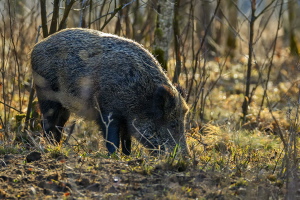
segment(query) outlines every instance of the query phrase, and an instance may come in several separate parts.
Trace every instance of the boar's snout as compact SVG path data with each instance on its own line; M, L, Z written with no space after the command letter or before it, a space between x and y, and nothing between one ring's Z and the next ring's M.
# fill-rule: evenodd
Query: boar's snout
M177 153L179 153L185 156L189 156L190 154L190 152L186 141L186 137L184 133L185 132L175 132L175 134L172 134L168 129L169 134L171 138L172 139L169 139L165 146L166 146L165 148L168 152L172 152L177 151ZM175 137L178 136L180 137Z
M157 137L155 140L151 137L147 139L159 145L159 149L165 151L170 152L174 151L174 148L178 148L179 152L189 156L189 151L188 146L186 141L185 130L185 121L186 115L188 111L188 107L185 101L182 96L177 89L168 87L163 85L156 89L154 94L154 98L152 110L153 110L154 126L156 130L154 130L155 134Z
M157 139L163 142L160 144L156 144L156 145L151 143L151 145L147 145L145 146L151 149L150 151L152 155L156 155L170 153L175 152L180 154L181 155L186 156L190 156L190 152L186 141L185 135L181 135L183 136L179 139L176 139L172 136L175 134L171 134L168 130L170 137L166 139L164 137L164 139L160 137L161 138ZM149 139L152 140L152 139L153 138Z

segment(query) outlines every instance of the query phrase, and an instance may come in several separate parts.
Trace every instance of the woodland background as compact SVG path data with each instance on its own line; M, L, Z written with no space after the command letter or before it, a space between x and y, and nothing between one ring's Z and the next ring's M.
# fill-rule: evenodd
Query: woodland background
M0 70L1 74L0 85L0 148L3 155L14 152L8 149L23 149L24 138L31 138L41 131L39 124L40 118L33 87L30 66L30 52L36 42L66 27L86 27L130 38L142 44L153 53L174 83L178 83L185 88L190 109L187 122L187 135L193 155L192 164L194 168L233 176L232 185L239 191L250 186L259 176L278 191L265 189L269 191L266 197L274 199L299 197L298 171L299 167L298 143L299 139L300 71L299 53L300 43L300 1L295 0L88 0L0 0ZM87 126L80 119L76 124L76 131L79 139L81 132L87 131ZM35 150L35 145L29 146ZM233 196L241 195L236 192ZM72 123L68 126L74 128Z

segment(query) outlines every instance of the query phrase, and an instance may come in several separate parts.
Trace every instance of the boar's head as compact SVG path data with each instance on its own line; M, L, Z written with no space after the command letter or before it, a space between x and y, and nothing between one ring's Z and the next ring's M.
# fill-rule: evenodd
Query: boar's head
M173 150L177 145L184 155L189 155L189 150L186 142L185 131L185 121L186 115L188 111L188 107L184 99L180 93L174 87L170 87L165 85L158 86L153 95L150 112L149 112L135 121L135 127L138 131L140 135L138 138L144 146L154 150L156 154L158 149L169 152Z

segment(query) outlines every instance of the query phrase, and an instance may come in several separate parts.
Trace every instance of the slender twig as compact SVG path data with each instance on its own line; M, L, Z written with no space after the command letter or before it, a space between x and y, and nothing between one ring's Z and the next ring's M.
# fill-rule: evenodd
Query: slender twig
M74 129L75 129L76 121L73 121L72 125L71 126L69 132L68 130L68 135L64 142L64 143L68 144L68 142L70 138L73 133Z
M65 28L66 24L66 21L70 11L72 7L75 2L75 0L70 0L69 5L67 0L66 2L65 9L63 15L63 16L59 25L58 31L59 30L63 30L61 29Z
M262 99L260 109L257 118L260 118L260 116L265 99L267 95L268 84L269 82L271 71L273 64L273 59L275 54L277 41L278 37L278 35L281 25L281 21L283 13L283 1L280 6L279 16L277 26L276 32L273 44L272 54L270 60L268 68L267 77L266 81L265 82L264 89L264 93Z
M233 0L231 0L232 3L240 14L244 17L244 19L248 21L249 22L251 21L249 20L247 15L246 17L246 15L240 8Z
M227 60L229 57L231 53L230 50L227 55L222 64L219 64L219 74L215 81L213 82L205 94L203 98L202 104L200 110L201 108L200 115L200 119L204 119L204 112L206 105L205 107L206 100L209 95L211 92L215 87L219 81L222 77L223 73L223 71L225 67Z
M261 22L264 22L264 26L259 26L262 28L257 29L257 33L256 36L257 34L256 40L252 43L255 44L261 39L263 33L266 29L268 25L269 25L273 15L275 13L277 4L275 4L274 8L272 10L268 15L268 17L264 17L264 20L261 20ZM257 15L256 18L259 18Z
M2 53L1 57L2 57L1 61L1 65L2 83L2 88L3 102L4 100L3 104L6 105L6 101L5 80L6 76L5 63L5 55L6 37L4 31L6 28L6 24L5 22L3 13L1 12L2 19L3 25L3 34L1 29L1 31L2 45ZM6 130L7 114L7 110L5 106L4 107L4 125L3 127L5 131L5 135L8 136L8 134ZM1 120L2 122L2 119Z
M122 8L122 6L120 6L116 8L115 7L114 11L109 13L110 15L110 17L106 20L105 21L101 28L100 29L101 32L112 19Z
M20 113L24 113L22 111L7 104L1 101L0 102L0 103L7 107L16 111Z
M115 8L112 12L108 12L107 14L102 15L88 24L89 27L90 25L104 17L106 17L110 15L110 17L108 19L106 18L104 23L99 30L102 31L106 26L118 12L134 2L136 0L133 0L125 4L121 5L117 7L115 7Z
M28 103L27 110L26 114L25 121L24 129L28 129L29 122L30 116L32 109L33 99L34 101L35 90L32 76L31 78L31 82L29 98ZM38 39L40 35L40 30L42 26L39 26L38 29L36 38L35 43L39 42L38 41Z
M218 0L216 7L214 11L214 13L209 22L205 30L205 32L203 38L202 38L200 46L197 52L194 60L195 64L192 71L193 71L193 78L194 80L195 76L198 66L197 68L198 64L197 64L199 61L200 53L203 48L203 46L206 41L206 37L207 37L211 26L217 14L217 12L219 9L221 2L221 0ZM191 81L188 92L187 101L189 100L191 91L193 86L194 81ZM205 65L203 68L203 71L205 71ZM194 52L193 55L195 55Z
M95 109L98 111L100 116L101 120L105 127L105 136L104 140L105 142L111 144L117 151L118 149L118 147L112 142L108 140L108 138L109 130L108 130L110 125L113 121L113 119L111 119L112 115L112 113L109 113L109 114L107 118L108 122L105 121L102 114L100 106L96 97L96 95L94 98L96 105ZM104 131L103 129L102 131Z
M14 56L16 64L17 69L16 73L17 73L18 86L19 104L19 110L23 109L22 108L21 95L21 67L19 63L18 52L17 54L16 42L15 44L13 33L14 33L13 26L14 26L13 21L12 21L14 17L12 15L11 10L10 1L8 1L8 11L9 15L10 29L11 43L13 47Z
M261 12L257 14L256 17L257 18L258 18L268 10L275 1L276 0L272 0L266 7L265 5L265 8L260 11Z
M139 129L134 125L136 124L134 124L136 120L133 120L132 123L132 125L137 132L138 133L143 137L141 138L143 138L153 147L155 147L155 145L153 145L153 143L144 135L146 134L141 133Z

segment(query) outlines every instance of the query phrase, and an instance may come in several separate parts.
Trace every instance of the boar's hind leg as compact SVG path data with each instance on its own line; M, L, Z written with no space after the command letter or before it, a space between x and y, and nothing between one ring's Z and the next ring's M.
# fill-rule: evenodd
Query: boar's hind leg
M62 132L62 127L64 126L68 119L70 115L70 112L59 103L57 102L46 100L41 100L43 101L39 101L42 114L43 114L43 119L44 119L42 123L44 131L45 131L45 135L52 143L59 142L60 142L62 135L61 130Z

